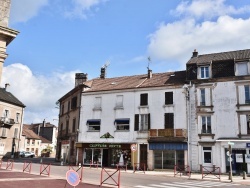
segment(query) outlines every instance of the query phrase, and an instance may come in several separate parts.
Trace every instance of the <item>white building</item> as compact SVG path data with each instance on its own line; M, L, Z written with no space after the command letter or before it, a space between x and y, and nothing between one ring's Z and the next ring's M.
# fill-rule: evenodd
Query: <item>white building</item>
M199 171L201 166L220 167L222 172L229 172L229 143L233 143L232 148L232 165L233 173L240 173L243 171L250 173L249 153L250 143L250 115L250 75L250 50L235 51L219 53L200 55L195 51L192 58L187 62L187 80L192 83L187 89L190 94L189 112L188 120L190 127L189 164L193 170Z
M85 165L96 163L102 166L111 166L127 164L130 168L137 162L143 167L150 169L156 169L174 168L174 164L187 164L187 125L186 94L183 88L186 75L185 71L152 74L152 70L148 70L148 74L113 78L105 78L105 69L102 68L100 78L87 81L83 83L86 86L82 93L81 102L79 136L76 146L78 150L77 155L78 162ZM131 144L138 146L136 152L131 153Z

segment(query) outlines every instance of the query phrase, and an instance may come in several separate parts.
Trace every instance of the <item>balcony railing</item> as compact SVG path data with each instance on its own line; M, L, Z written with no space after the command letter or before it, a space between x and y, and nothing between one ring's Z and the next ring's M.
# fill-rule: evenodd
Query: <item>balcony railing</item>
M9 128L10 127L14 125L15 123L14 119L9 118L5 117L0 117L0 126L3 127Z
M187 138L187 130L185 129L150 129L149 132L149 137L182 137Z

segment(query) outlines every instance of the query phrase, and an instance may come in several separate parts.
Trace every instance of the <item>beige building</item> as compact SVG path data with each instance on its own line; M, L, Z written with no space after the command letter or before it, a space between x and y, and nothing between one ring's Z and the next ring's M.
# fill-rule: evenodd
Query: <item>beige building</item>
M23 114L23 110L24 112L25 105L9 92L4 88L0 88L0 158L5 157L14 157L14 153L20 150L20 142L22 130Z

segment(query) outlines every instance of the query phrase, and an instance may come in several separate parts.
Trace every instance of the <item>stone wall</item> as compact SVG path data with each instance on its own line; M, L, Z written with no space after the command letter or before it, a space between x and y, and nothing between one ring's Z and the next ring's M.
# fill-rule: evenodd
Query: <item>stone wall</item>
M9 16L10 12L10 8L11 0L0 0L0 26L2 26L7 27L8 25Z

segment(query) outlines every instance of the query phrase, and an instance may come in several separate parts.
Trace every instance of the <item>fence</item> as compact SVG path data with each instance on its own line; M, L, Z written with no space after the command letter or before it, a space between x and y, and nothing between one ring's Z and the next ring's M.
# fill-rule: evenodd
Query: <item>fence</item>
M187 165L175 165L174 168L174 177L176 177L176 175L180 174L180 176L183 175L188 175L190 179L191 174L190 167Z
M219 179L220 180L221 180L220 175L221 177L221 172L220 167L218 167L212 166L214 167L208 166L201 166L202 175L202 179L208 176L209 175L211 175Z

